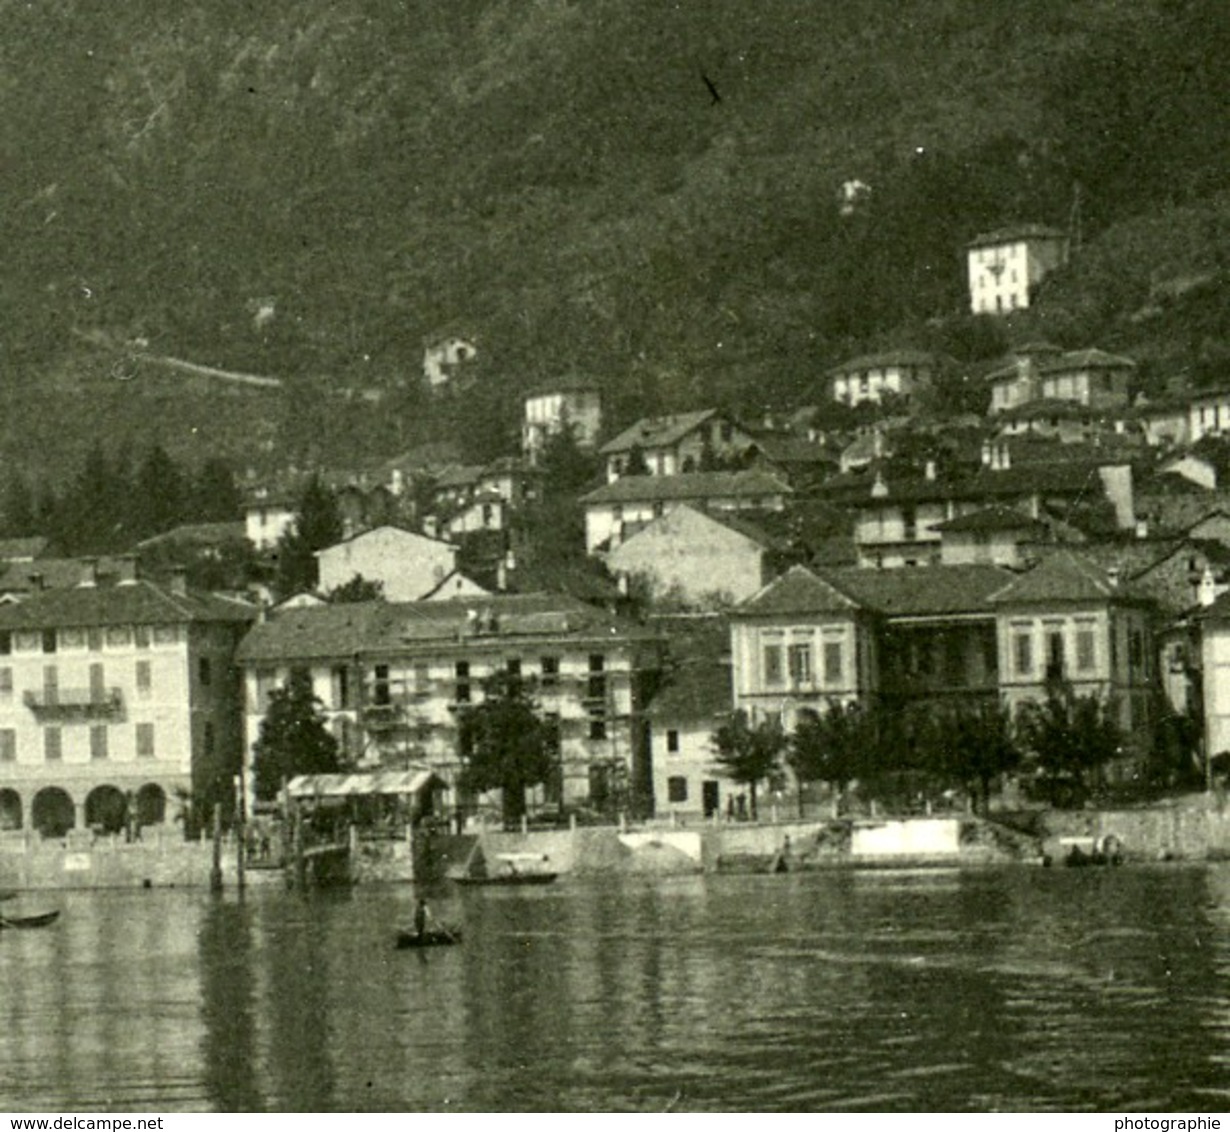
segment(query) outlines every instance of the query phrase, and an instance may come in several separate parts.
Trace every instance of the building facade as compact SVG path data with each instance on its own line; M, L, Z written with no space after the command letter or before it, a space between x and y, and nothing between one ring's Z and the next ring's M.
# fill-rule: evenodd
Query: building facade
M417 601L437 588L446 577L456 569L457 546L394 526L383 526L365 532L315 553L319 566L319 589L326 593L349 582L357 575L369 581L381 583L386 601Z
M789 486L766 472L750 471L736 473L720 472L694 473L666 476L627 476L583 496L580 501L585 509L587 553L616 547L629 535L644 525L684 504L703 510L718 512L763 511L781 511L792 492Z
M932 383L937 369L937 359L929 353L910 350L900 350L854 358L834 368L830 373L829 383L833 400L852 407L864 402L879 403L890 395L909 401Z
M537 464L548 438L571 428L573 437L579 447L591 451L596 445L602 428L602 406L600 390L583 383L561 383L531 394L525 398L522 428L522 452L531 465Z
M559 739L558 775L540 789L531 804L610 806L619 797L649 793L647 754L644 746L643 713L661 658L655 636L560 594L473 596L456 600L396 604L372 603L286 611L253 628L239 651L245 682L246 744L249 762L272 691L285 683L294 668L307 671L344 757L355 766L397 768L411 763L432 767L450 787L450 802L464 812L493 801L463 796L457 783L464 756L459 747L458 719L468 708L482 702L486 679L505 672L528 680L543 714L556 723Z
M242 734L238 677L233 666L234 650L256 611L246 605L188 591L178 578L166 589L130 575L113 585L98 585L87 562L79 586L36 593L19 604L0 608L0 828L33 830L50 837L86 827L109 832L171 820L190 797L207 804L233 801L233 776L239 772Z
M1030 307L1034 289L1046 275L1067 261L1068 241L1063 231L1041 225L1032 224L980 234L966 247L971 311L975 314L1002 314Z
M606 460L607 482L613 483L627 472L639 454L645 472L652 476L669 476L706 471L705 462L709 457L726 460L746 456L755 449L755 439L728 415L713 409L640 420L605 444L599 451Z

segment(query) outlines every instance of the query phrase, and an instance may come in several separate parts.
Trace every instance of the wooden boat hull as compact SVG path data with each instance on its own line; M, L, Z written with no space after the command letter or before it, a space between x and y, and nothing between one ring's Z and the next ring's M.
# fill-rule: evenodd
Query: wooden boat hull
M46 927L54 923L60 917L60 912L58 910L31 916L0 916L0 929L29 929Z
M422 937L412 930L402 930L398 932L396 943L397 949L415 949L429 947L460 945L462 938L461 931L457 929L433 929L424 933Z
M544 885L552 883L557 879L558 874L542 872L508 875L499 875L486 877L464 876L453 878L457 884L477 886L528 886Z

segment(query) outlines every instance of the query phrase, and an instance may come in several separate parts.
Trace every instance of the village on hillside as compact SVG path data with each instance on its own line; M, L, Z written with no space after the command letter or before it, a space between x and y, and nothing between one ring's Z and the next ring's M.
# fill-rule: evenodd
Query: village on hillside
M374 465L283 472L243 483L242 515L164 530L109 558L63 558L41 530L0 542L0 828L6 836L91 840L270 813L295 782L298 794L389 792L371 820L404 816L406 801L460 832L475 823L736 822L786 814L921 813L1138 803L1217 786L1230 767L1230 511L1223 478L1230 466L1230 386L1147 401L1134 395L1135 361L1088 342L1073 351L1030 340L976 373L956 373L953 358L908 348L849 359L818 380L807 404L749 420L706 405L609 429L601 389L580 375L546 383L524 398L520 451L478 466L457 462L447 440ZM1069 256L1064 232L1028 224L979 236L967 249L970 313L1003 320L1028 307L1046 275ZM953 379L984 383L987 415L941 410L931 391ZM441 384L463 355L436 358Z

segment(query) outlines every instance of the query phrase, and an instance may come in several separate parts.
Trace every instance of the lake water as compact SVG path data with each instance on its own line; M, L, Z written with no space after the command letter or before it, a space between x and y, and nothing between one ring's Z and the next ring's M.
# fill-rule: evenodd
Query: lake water
M29 1110L933 1110L1224 1110L1230 1107L1230 865L1073 870L1014 869L580 880L535 890L437 890L432 909L465 927L464 945L421 952L394 950L393 931L410 920L414 891L395 887L303 896L271 888L217 898L198 892L153 891L35 894L21 898L21 910L61 906L62 920L50 930L0 933L0 1109Z

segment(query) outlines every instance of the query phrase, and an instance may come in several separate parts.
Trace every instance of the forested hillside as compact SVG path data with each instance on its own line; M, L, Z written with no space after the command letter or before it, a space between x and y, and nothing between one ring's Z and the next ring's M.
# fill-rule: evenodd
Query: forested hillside
M465 401L470 440L486 449L501 442L500 413L517 392L545 378L580 371L604 381L619 415L714 399L742 407L809 397L823 368L841 355L963 309L962 244L978 230L1019 219L1079 225L1087 248L1109 227L1168 208L1197 206L1226 182L1230 135L1222 63L1230 53L1230 24L1216 0L987 4L963 0L710 0L666 5L653 0L304 0L292 5L134 3L103 8L76 0L0 3L0 238L6 251L0 284L7 457L56 459L54 435L31 447L48 411L30 412L31 395L86 420L95 388L114 379L113 359L95 343L140 340L159 353L281 378L294 399L313 387L380 386L398 390L398 412L427 428L450 413L425 402L417 380L424 341L457 332L479 343L481 363ZM164 417L141 406L149 388L172 399L179 386L153 377L130 381L107 420L118 434L160 428ZM160 440L241 450L246 437L203 407ZM313 410L261 411L277 445L318 418ZM857 177L872 193L851 217L838 213L838 188ZM379 444L404 443L407 430L384 428Z

